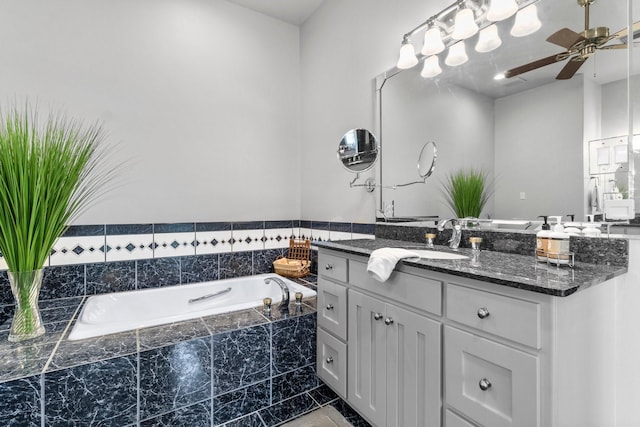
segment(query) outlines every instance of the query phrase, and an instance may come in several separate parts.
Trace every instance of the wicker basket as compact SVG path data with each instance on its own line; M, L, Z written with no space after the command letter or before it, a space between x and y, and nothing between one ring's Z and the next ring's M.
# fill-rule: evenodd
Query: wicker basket
M309 274L310 262L310 240L298 240L290 239L290 244L286 257L278 257L273 263L275 273L282 275L282 276L296 278L303 277Z

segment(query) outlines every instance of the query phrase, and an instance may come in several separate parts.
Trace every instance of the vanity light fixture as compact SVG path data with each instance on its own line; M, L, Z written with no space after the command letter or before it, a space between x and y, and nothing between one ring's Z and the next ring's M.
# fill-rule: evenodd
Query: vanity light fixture
M434 55L425 58L423 68L421 72L421 76L425 78L430 78L434 77L438 75L442 72L439 62L438 56Z
M488 12L486 17L488 21L496 22L501 21L510 17L518 11L519 7L515 0L491 0L490 3Z
M466 8L459 9L455 16L455 20L453 32L451 33L451 37L456 40L463 40L473 36L478 32L479 28L475 20L475 16L473 10Z
M466 53L466 49L464 41L461 41L449 47L449 51L447 56L445 60L445 64L452 67L458 66L463 64L468 61L468 57Z
M445 47L442 38L442 34L440 28L436 25L430 28L425 32L424 39L424 43L421 52L423 55L428 56L434 55L444 51Z
M541 28L541 23L537 15L537 9L535 4L532 4L518 11L516 15L515 22L510 34L515 37L523 37L532 34Z
M475 47L476 52L486 53L492 51L497 48L503 43L499 36L497 26L494 24L492 24L480 31L478 41Z
M401 46L399 58L397 64L397 68L402 69L408 69L418 64L418 60L416 56L414 48L410 41L408 36L405 36Z

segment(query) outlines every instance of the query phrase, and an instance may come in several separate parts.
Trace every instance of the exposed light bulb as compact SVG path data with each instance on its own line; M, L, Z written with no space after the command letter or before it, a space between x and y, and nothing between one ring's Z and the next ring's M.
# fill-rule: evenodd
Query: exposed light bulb
M425 32L424 39L424 43L421 52L423 55L428 56L437 54L443 51L445 48L442 38L441 31L439 27L432 27Z
M514 14L518 11L518 3L514 0L491 0L490 4L489 9L486 16L487 20L494 22L503 20L508 18Z
M498 81L506 78L505 74L501 72L502 73L499 73L494 76L494 80Z
M537 9L535 4L532 4L518 11L516 15L515 22L510 34L515 37L523 37L532 34L541 28L541 23L537 15Z
M421 76L425 78L431 78L436 76L440 74L442 70L439 64L439 60L437 56L433 55L425 59L423 69L421 72Z
M492 24L480 31L478 41L475 47L476 52L486 53L491 51L499 47L503 43L499 36L497 26L494 24Z
M445 60L445 64L452 67L462 65L468 61L468 57L466 53L466 48L463 40L449 47L449 51L447 56Z
M416 56L414 47L406 37L402 43L400 51L399 59L397 64L397 68L402 69L407 69L411 68L417 64L418 60Z
M451 37L456 40L461 40L466 39L474 35L478 32L478 26L475 21L475 17L473 11L470 9L466 8L458 11L455 16L454 25L454 29L452 33L451 32Z

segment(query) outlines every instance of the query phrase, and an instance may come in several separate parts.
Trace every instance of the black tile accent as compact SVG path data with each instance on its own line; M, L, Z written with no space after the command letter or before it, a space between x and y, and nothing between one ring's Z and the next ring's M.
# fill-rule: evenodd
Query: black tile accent
M308 229L312 228L312 221L306 220L300 220L300 227L303 228L308 228Z
M90 236L105 236L105 225L74 225L68 227L63 234L62 237Z
M340 397L329 387L320 380L319 381L320 385L319 387L308 392L309 395L317 402L321 405L324 405Z
M145 419L211 398L211 342L209 338L203 338L179 343L174 345L140 353L140 419Z
M253 413L243 417L229 422L224 425L224 427L265 427L265 425L262 421L258 413Z
M374 235L375 233L375 224L374 224L353 223L352 226L352 231L353 233Z
M291 220L279 220L277 221L265 221L264 224L264 228L267 229L276 229L293 228L293 221Z
M45 426L95 425L124 425L136 422L136 406L137 402L136 381L137 362L135 356L128 356L79 366L68 369L48 373L44 375L45 401Z
M138 338L140 349L143 350L158 348L167 346L181 342L198 338L205 338L210 336L210 332L201 318L195 319L140 329L138 331Z
M222 424L263 408L269 405L270 397L270 392L269 381L260 382L213 398L213 425Z
M203 223L195 223L195 232L221 231L227 231L231 230L231 222L207 222Z
M213 255L206 255L186 256L180 258L181 268L181 278L180 282L183 284L203 282L218 280L219 276L219 271L218 254Z
M351 233L352 231L352 224L350 223L338 222L330 222L329 227L330 231L342 232L347 233Z
M128 291L136 289L136 265L135 261L120 261L114 262L88 264L86 268L87 294L99 294L104 293Z
M311 221L311 228L314 229L329 231L330 229L330 223L325 221Z
M174 427L178 426L191 427L207 427L211 425L211 399L186 407L177 410L154 418L143 421L140 424L141 427Z
M316 373L315 364L283 374L276 376L272 378L272 402L275 403L288 399L309 390L316 388L318 384L318 380Z
M106 225L106 235L125 235L148 234L153 234L153 224L115 224L113 225Z
M329 403L344 416L347 421L353 425L353 427L373 427L342 399Z
M85 294L85 265L64 265L66 266L46 267L44 270L43 282L40 297L41 300L81 296Z
M316 318L315 314L311 314L286 319L272 323L272 343L273 375L283 373L315 363L316 351Z
M253 274L258 275L256 274L270 273L274 272L273 263L279 256L285 256L287 252L287 249L266 249L268 250L254 251L253 258Z
M245 221L243 222L232 222L232 229L235 230L260 230L264 229L264 221Z
M249 276L253 274L253 253L249 251L241 252L221 253L219 256L220 270L220 278L223 279L245 276Z
M41 425L40 380L40 375L30 377L0 384L0 401L3 403L0 406L0 425L10 427L14 427L31 426L35 427Z
M137 289L151 288L176 285L180 284L180 260L176 257L164 258L141 260L137 260Z
M278 403L260 411L260 414L267 426L275 426L283 422L296 418L300 415L319 407L313 399L305 393L284 401Z
M153 224L153 229L154 233L184 233L195 232L195 223L165 223L163 224Z
M9 279L6 271L0 271L0 305L10 304L14 304L14 299L13 295L11 291Z

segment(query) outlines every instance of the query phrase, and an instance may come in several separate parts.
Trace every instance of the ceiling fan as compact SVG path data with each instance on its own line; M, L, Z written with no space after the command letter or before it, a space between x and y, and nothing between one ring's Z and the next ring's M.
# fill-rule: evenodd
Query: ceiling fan
M595 54L596 50L615 49L622 49L627 48L628 38L628 28L626 27L613 34L609 33L609 27L596 27L590 28L589 21L589 7L596 0L577 0L577 3L585 9L585 30L579 34L565 27L545 39L549 42L565 48L566 51L522 65L504 72L506 79L555 63L569 59L567 63L556 77L556 79L570 79L589 58ZM632 41L634 34L640 30L640 20L632 25ZM618 39L620 43L605 45L614 39Z

